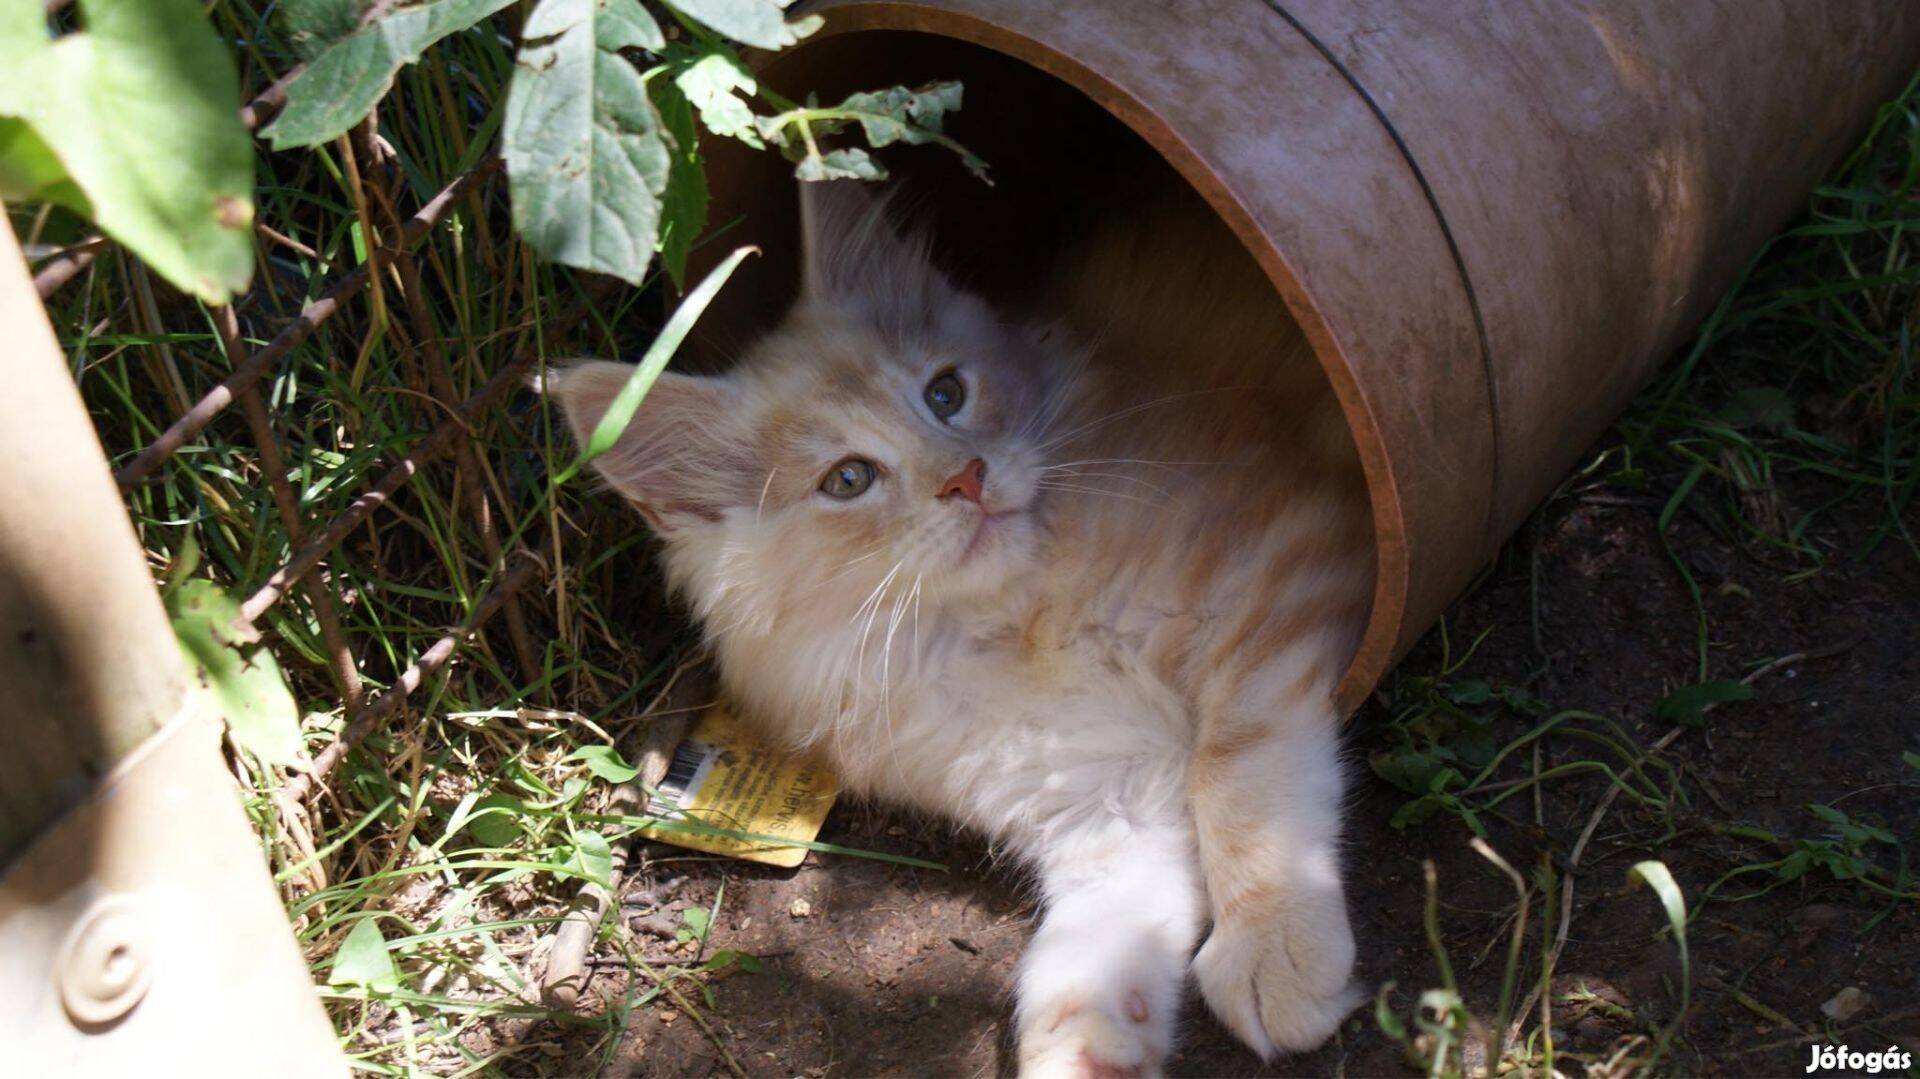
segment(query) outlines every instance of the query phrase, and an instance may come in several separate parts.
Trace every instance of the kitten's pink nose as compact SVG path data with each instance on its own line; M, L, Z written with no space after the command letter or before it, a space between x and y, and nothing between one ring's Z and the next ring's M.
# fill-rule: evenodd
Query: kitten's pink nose
M985 461L977 457L968 462L956 473L945 480L939 489L938 498L945 499L958 495L980 505L982 499L983 482L986 469Z

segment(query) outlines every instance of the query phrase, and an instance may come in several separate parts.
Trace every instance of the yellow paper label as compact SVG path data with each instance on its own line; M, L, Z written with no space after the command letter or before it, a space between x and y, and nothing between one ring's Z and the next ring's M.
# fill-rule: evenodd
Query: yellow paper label
M642 829L642 835L678 846L784 867L795 867L803 861L809 849L791 843L814 841L837 794L837 778L819 762L790 757L764 745L722 705L715 705L704 712L674 756L648 812L676 823Z

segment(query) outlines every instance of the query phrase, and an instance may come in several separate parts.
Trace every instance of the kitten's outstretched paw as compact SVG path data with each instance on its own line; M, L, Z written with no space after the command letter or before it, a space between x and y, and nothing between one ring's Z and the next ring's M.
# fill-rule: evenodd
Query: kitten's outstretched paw
M1156 1043L1154 1032L1161 1024L1153 1023L1144 996L1134 991L1119 1002L1123 1015L1083 1002L1066 1002L1036 1014L1019 1040L1019 1074L1022 1079L1153 1079L1163 1074L1161 1064L1165 1045Z
M1215 1015L1255 1052L1268 1060L1281 1051L1302 1052L1319 1047L1365 996L1351 981L1355 948L1343 907L1336 904L1329 909L1281 914L1273 909L1219 921L1193 961L1193 969L1204 996Z

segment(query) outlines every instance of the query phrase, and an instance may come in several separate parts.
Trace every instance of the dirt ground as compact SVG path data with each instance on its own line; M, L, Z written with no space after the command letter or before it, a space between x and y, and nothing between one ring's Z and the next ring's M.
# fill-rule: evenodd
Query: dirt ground
M1919 775L1901 762L1902 750L1920 750L1920 562L1894 538L1862 562L1848 555L1883 517L1863 504L1831 514L1816 538L1836 554L1828 569L1799 582L1684 516L1672 536L1705 593L1716 675L1735 677L1792 652L1819 654L1757 678L1755 700L1725 704L1670 748L1689 799L1667 827L1622 798L1602 821L1576 875L1572 931L1555 971L1553 1028L1558 1051L1591 1061L1669 1022L1677 1011L1682 972L1660 908L1646 888L1628 888L1626 868L1645 857L1665 860L1697 913L1691 932L1693 1007L1668 1066L1687 1073L1739 1076L1803 1074L1808 1036L1880 1049L1899 1041L1920 1051L1920 906L1814 873L1749 901L1698 903L1708 884L1734 866L1780 858L1786 849L1724 832L1725 824L1755 825L1782 837L1819 838L1823 827L1804 805L1833 802L1854 818L1876 819L1907 842L1920 835ZM725 1074L718 1042L748 1075L990 1075L1009 1072L1007 1033L1011 978L1034 912L1014 871L990 864L980 845L934 822L842 803L821 838L838 844L931 858L953 867L948 874L818 854L792 872L669 855L632 886L627 914L635 926L692 903L709 905L724 877L726 894L708 945L758 955L762 969L715 976L705 1029L672 1006L637 1011L609 1071L646 1077ZM1672 728L1652 718L1659 699L1695 679L1695 622L1686 589L1655 534L1660 498L1605 490L1545 510L1448 615L1454 645L1492 629L1457 677L1525 687L1554 709L1587 709L1618 720L1644 746ZM1403 1016L1439 975L1421 930L1424 860L1438 865L1441 932L1471 1010L1492 1014L1514 905L1510 884L1467 847L1467 828L1444 814L1399 832L1387 821L1408 796L1371 774L1366 758L1386 744L1388 711L1378 700L1358 714L1348 734L1356 794L1349 816L1348 890L1366 985L1398 984L1390 999ZM1322 1051L1263 1065L1216 1024L1193 997L1171 1075L1408 1075L1400 1046L1382 1034L1367 1007ZM1549 850L1560 868L1605 788L1604 778L1581 776L1547 785L1539 806L1514 798L1505 819L1488 818L1491 844L1524 870ZM1864 990L1872 1001L1847 1023L1822 1025L1821 1005L1847 986ZM1438 670L1441 643L1431 634L1401 668L1415 674ZM655 960L684 963L689 947L640 933ZM1497 713L1493 734L1503 742L1539 720ZM1538 903L1522 970L1539 971ZM622 991L616 966L592 987L609 998Z

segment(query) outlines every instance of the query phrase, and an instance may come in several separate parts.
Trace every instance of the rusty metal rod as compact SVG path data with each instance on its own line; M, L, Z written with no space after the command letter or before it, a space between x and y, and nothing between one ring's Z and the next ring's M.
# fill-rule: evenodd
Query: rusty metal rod
M397 263L405 302L418 347L424 352L426 375L436 397L451 407L457 391L425 301L417 260L409 254ZM471 441L462 442L458 450L467 472L463 483L456 477L454 496L457 507L463 485L469 496L482 548L490 562L497 562L503 550L494 522L481 454ZM540 668L524 612L516 596L507 600L506 616L509 639L524 678L533 678Z
M241 390L241 406L260 455L261 469L268 479L277 510L293 547L299 547L306 533L273 429L271 420L256 384ZM364 688L340 624L332 592L325 581L316 576L304 581L319 624L333 674L349 719L356 717L362 707ZM246 355L236 313L230 305L214 309L216 329L231 363L238 363Z
M254 383L270 365L293 349L339 310L341 303L366 286L373 273L421 239L465 190L499 169L499 158L490 157L455 179L418 210L408 222L394 247L370 251L366 262L338 280L326 294L305 307L295 321L264 347L236 366L233 372L115 474L123 492L142 482L188 440L204 428L235 399L239 391Z
M434 428L421 444L388 471L372 489L358 497L317 536L306 544L242 605L240 622L251 623L276 603L293 583L301 578L364 519L410 481L423 465L444 455L470 436L470 423L489 402L510 386L517 385L538 354L530 349L509 362L462 404L456 413Z
M43 263L34 275L33 282L37 294L43 302L91 263L100 252L108 247L111 241L105 237L98 237L69 247Z
M311 770L291 776L281 794L295 802L302 801L315 784L326 778L348 751L390 718L417 687L447 664L460 644L468 639L500 609L504 601L546 569L541 549L518 548L510 558L505 572L480 600L460 627L435 642L356 718L349 722L335 741L327 746L315 759Z

